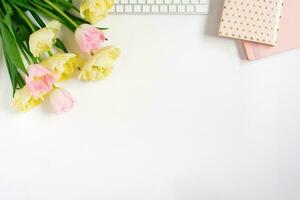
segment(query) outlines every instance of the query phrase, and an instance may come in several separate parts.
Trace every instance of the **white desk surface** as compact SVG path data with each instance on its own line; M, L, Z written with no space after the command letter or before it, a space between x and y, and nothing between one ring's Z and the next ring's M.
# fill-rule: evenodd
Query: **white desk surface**
M112 16L104 22L110 26L109 36L114 44L122 48L122 56L116 65L114 73L107 81L87 84L76 81L71 81L64 84L77 99L77 105L72 112L58 116L50 114L42 108L38 108L26 114L16 114L9 107L10 95L9 84L5 68L1 65L0 76L0 200L11 200L174 200L299 200L300 194L300 49L254 62L249 62L243 59L244 55L241 46L233 40L220 38L216 36L222 4L222 0L213 0L210 16Z

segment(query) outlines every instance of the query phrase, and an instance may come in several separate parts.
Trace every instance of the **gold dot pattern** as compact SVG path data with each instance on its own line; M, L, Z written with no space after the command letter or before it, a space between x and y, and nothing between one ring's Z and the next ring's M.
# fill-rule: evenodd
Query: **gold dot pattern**
M276 44L276 40L279 29L280 14L282 7L282 0L225 0L221 22L219 31L219 35L221 36L239 39L251 41L265 44L274 45Z

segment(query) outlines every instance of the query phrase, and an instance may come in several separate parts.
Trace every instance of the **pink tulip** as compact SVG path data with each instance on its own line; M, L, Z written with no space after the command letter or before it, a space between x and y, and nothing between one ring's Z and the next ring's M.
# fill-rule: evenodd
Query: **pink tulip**
M48 69L42 65L38 64L32 64L34 65L30 65L28 69L28 77L27 75L25 79L26 81L26 85L30 93L35 97L39 97L47 93L52 90L54 81L54 74Z
M66 112L72 109L74 104L74 100L70 93L64 89L60 88L56 88L49 94L50 104L52 109L56 114L60 114L64 112Z
M93 50L96 50L100 48L104 42L105 41L105 37L103 32L97 28L91 25L87 24L82 24L76 29L75 33L75 37L76 41L82 52L86 53L91 54Z

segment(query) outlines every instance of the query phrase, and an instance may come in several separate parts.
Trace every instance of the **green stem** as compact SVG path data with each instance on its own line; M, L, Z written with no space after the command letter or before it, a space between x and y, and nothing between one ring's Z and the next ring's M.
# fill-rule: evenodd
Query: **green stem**
M27 62L28 65L29 63L30 65L31 61L23 48L21 47L20 49L25 58L25 59Z
M80 13L80 10L76 7L73 5L72 8L79 13Z
M75 31L76 27L74 29L74 26L68 22L63 20L59 17L56 15L52 13L47 9L39 5L35 4L34 5L31 1L30 3L39 11L39 13L47 16L56 20L60 22L69 28L70 30Z
M0 10L0 19L2 20L4 17L4 13L3 15L2 10Z
M3 8L3 12L7 12L6 11L7 7L6 9L7 3L3 0L1 0L1 4Z
M84 24L84 23L88 24L90 23L85 20L81 18L76 16L69 12L66 12L67 15L78 24Z
M68 21L76 28L78 27L77 23L74 21L67 15L62 11L54 4L50 1L48 0L42 0L45 2L55 10L61 15Z
M49 56L53 56L53 52L52 54L51 50L49 50L48 53Z
M36 30L35 26L34 25L28 17L29 16L25 15L23 11L18 7L13 4L12 5L15 9L21 18L25 21L32 31L33 32L37 31Z
M43 28L45 27L45 23L43 21L36 12L30 11L28 12L30 12L32 16L42 29Z
M19 45L20 47L31 60L32 61L28 63L31 63L32 62L36 64L38 63L38 61L32 54L28 48L24 43L20 42L19 41Z
M46 9L39 5L33 4L41 13L44 13L44 15L47 15L52 18L60 21L60 18L58 17L54 14L50 12Z
M57 39L55 45L66 53L68 53L68 51L64 44L63 43L60 39Z

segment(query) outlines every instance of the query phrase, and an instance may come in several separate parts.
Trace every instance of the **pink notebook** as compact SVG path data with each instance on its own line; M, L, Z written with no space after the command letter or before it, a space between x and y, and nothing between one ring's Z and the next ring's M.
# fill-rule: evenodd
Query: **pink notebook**
M280 30L278 34L278 42L276 46L270 46L251 42L243 41L245 47L247 56L249 60L253 60L258 59L272 55L278 53L286 51L300 47L300 0L284 0L284 3L281 17L282 16L280 24Z

